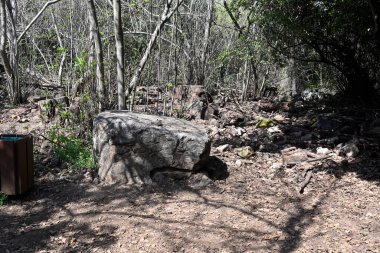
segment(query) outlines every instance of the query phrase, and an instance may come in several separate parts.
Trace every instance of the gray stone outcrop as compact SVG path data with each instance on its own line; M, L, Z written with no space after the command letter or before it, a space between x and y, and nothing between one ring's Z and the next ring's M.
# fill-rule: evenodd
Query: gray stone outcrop
M211 143L205 128L196 125L184 120L167 117L141 114L124 111L110 111L99 114L94 121L94 135L93 140L95 153L99 158L99 176L101 180L113 183L147 183L151 182L151 175L156 171L173 169L173 170L194 172L193 171L201 170L207 164L209 156Z

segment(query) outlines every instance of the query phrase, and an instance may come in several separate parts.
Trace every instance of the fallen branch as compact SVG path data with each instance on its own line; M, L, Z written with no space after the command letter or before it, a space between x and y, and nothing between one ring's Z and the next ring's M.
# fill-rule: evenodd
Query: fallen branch
M305 162L313 162L326 159L332 157L333 155L334 154L330 154L322 157L317 157L310 159L309 159Z
M313 170L309 170L306 174L306 175L305 179L301 185L301 187L299 191L299 193L303 194L305 187L309 184L312 177Z

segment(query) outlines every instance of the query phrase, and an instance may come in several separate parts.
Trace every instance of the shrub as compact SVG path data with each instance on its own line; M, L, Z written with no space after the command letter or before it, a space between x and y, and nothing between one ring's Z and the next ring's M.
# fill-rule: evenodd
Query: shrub
M5 194L0 192L0 206L5 205L8 203L8 196Z

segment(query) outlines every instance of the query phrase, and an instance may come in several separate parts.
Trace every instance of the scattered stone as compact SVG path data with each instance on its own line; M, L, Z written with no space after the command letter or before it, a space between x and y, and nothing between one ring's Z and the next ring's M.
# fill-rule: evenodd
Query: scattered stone
M93 173L92 175L91 171L86 171L88 172L84 173L84 177L83 181L88 183L93 182Z
M186 170L191 172L203 169L207 164L211 147L211 143L205 128L193 124L179 119L121 111L101 112L96 118L94 122L94 138L93 136L95 154L99 156L99 176L101 180L111 183L121 182L120 183L138 184L151 182L151 174L153 170Z
M349 157L353 157L351 158L357 157L360 151L356 144L352 143L349 143L341 148L340 152L346 156Z
M281 151L282 155L283 163L285 165L295 165L304 162L308 160L308 155L307 151L300 149L294 148L296 147L290 147L292 148L288 148Z
M197 190L200 189L201 189L209 185L214 182L208 177L208 176L202 173L196 173L191 176L189 180L190 182L189 187Z
M283 164L281 163L274 163L271 165L271 169L273 169L277 170L281 168L282 168Z
M217 152L222 153L226 151L230 148L230 144L223 144L225 145L218 146L216 149Z
M29 122L29 119L25 118L22 118L17 121L20 123L25 123Z
M267 130L270 134L277 133L282 133L282 132L278 126L274 126L267 129Z
M219 127L220 125L219 121L216 119L213 118L209 120L209 125L212 126Z
M282 115L278 114L274 116L273 119L276 120L276 121L281 123L282 122L286 120L286 118Z
M234 129L234 135L237 136L242 136L245 132L246 134L246 130L240 127L238 127Z
M236 154L242 158L248 158L254 155L254 151L253 151L252 147L248 146L244 146L246 147L237 148L234 150Z
M242 161L238 159L238 160L235 161L235 165L239 167L241 167L242 163Z
M317 151L317 154L325 155L331 153L331 150L327 148L319 147L318 147L316 151Z

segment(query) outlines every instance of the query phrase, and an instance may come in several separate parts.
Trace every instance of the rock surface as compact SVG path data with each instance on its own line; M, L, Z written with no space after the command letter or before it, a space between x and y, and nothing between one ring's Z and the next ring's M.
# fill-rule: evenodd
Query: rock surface
M173 118L141 114L123 111L101 112L96 118L94 122L94 148L95 154L99 156L99 176L101 180L112 183L126 183L130 184L139 183L147 183L151 182L151 176L157 171L169 169L195 171L200 170L207 165L211 146L211 142L205 128L193 124L189 122Z

